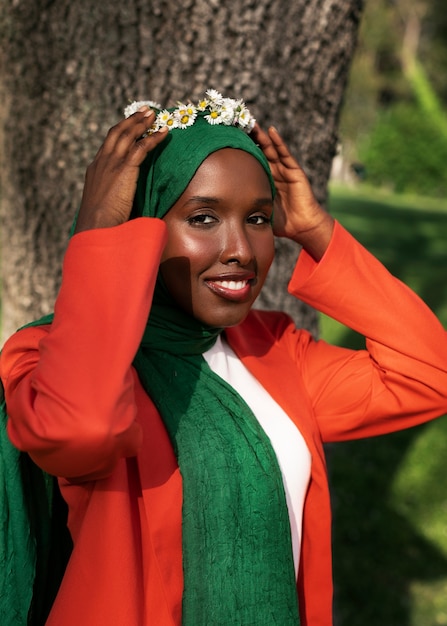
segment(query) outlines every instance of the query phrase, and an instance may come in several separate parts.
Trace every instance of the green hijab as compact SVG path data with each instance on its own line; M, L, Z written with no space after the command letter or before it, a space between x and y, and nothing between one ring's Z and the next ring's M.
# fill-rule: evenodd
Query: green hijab
M276 623L286 626L297 626L299 619L289 520L281 473L271 444L251 410L237 392L210 369L202 354L213 345L222 329L205 326L177 307L159 276L156 286L150 317L134 362L142 384L158 408L176 453L183 481L183 515L182 520L184 585L182 626L205 624L220 626L231 624L266 626ZM229 147L246 151L257 159L264 168L274 193L274 185L266 157L248 135L235 126L212 126L200 115L188 129L174 129L143 164L134 206L134 215L162 218L184 191L200 165L212 152Z

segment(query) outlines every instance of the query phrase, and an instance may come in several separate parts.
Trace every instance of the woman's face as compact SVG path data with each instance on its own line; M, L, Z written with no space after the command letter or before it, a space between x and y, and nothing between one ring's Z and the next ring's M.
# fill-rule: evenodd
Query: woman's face
M270 221L273 208L272 194L269 180L262 166L252 155L237 149L225 148L211 154L201 165L183 194L163 218L168 227L168 241L161 259L161 274L171 295L182 308L206 325L214 327L227 327L236 325L245 318L261 289L274 256L274 238Z

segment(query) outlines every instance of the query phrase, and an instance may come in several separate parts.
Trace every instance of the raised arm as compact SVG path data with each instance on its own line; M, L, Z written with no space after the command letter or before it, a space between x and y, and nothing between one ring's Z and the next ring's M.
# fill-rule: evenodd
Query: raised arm
M111 130L88 171L76 233L69 244L64 260L62 285L55 307L54 321L51 326L24 329L12 337L4 347L1 358L1 375L4 382L9 419L8 428L9 436L16 447L29 453L36 463L49 473L71 478L97 478L110 472L119 458L135 454L141 441L140 427L135 420L134 391L135 377L131 365L147 321L160 258L166 239L166 227L161 220L142 218L128 222L140 165L149 151L163 139L163 133L140 138L153 121L153 113L146 109L122 121Z

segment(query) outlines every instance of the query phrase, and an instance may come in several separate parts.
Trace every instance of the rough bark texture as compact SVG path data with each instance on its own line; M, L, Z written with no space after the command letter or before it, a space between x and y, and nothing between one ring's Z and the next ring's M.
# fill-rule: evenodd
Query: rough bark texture
M211 86L230 96L243 97L263 125L274 123L284 135L311 178L317 198L324 203L330 167L337 140L337 122L349 66L352 57L363 0L245 0L222 2L215 0L128 0L124 3L83 0L3 0L0 9L1 64L0 73L0 117L3 259L3 336L8 336L19 325L51 310L60 280L60 266L72 219L80 200L85 169L97 150L108 128L120 117L125 103L136 98L149 98L167 105L187 97L196 98ZM291 310L296 319L309 326L313 318L290 301L286 302L282 294L295 254L285 243L278 248L278 258L260 305Z

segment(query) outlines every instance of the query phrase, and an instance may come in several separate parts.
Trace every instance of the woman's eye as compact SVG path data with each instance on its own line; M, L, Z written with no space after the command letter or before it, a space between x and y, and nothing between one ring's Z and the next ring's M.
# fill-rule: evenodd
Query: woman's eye
M254 215L250 216L248 220L250 224L258 225L269 224L270 222L270 217L266 215L258 214L259 215Z
M192 225L205 225L213 223L216 219L214 217L208 214L198 214L188 218L188 223Z

